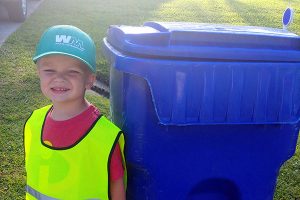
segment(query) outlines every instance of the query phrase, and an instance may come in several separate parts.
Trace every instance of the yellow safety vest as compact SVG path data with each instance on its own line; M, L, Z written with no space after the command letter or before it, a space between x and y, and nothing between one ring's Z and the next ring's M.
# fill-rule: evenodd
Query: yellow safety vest
M110 199L109 176L109 165L113 150L116 144L119 143L123 159L123 166L126 167L123 150L124 150L124 137L120 129L103 116L99 117L86 134L75 144L69 148L59 149L48 146L42 142L42 133L43 127L47 113L52 109L50 105L34 111L27 121L24 128L25 164L27 175L26 200L52 200L56 199L69 200L106 200ZM125 181L126 179L126 169L125 170Z

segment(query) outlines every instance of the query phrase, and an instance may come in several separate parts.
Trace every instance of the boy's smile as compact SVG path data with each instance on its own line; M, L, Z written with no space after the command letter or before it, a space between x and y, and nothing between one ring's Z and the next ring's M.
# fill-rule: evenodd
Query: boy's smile
M54 91L60 92L63 91L67 91L68 89L67 88L53 87L54 88L50 88Z
M54 92L53 93L61 94L69 90L70 89L58 87L54 87L50 89Z
M40 79L41 85L41 89L44 95L49 98L52 102L54 104L58 103L62 104L69 103L78 103L83 102L84 98L85 90L90 88L94 81L94 76L82 62L77 59L68 56L60 55L51 55L41 58L38 62L38 72Z

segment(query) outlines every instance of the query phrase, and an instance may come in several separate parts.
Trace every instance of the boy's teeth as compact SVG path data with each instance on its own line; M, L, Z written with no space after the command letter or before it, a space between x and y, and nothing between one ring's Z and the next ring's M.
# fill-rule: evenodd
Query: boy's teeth
M55 90L62 91L66 91L68 89L62 88L52 88Z

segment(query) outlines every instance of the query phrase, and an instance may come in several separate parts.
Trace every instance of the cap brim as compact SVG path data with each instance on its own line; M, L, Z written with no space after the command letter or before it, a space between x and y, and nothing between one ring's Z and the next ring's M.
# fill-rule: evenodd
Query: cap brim
M75 58L81 61L88 66L89 70L93 73L95 73L96 72L92 66L87 62L81 58L77 56L63 52L54 51L50 51L52 52L49 52L37 55L38 56L33 57L33 62L35 63L40 59L45 56L52 55L65 55L70 57Z

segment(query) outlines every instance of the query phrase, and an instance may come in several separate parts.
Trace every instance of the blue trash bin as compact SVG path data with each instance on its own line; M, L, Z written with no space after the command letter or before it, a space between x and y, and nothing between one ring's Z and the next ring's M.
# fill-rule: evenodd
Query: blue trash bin
M122 26L111 26L104 41L104 53L111 64L110 81L112 120L125 131L126 143L125 153L127 158L128 178L127 198L131 200L186 200L272 200L275 188L277 175L282 164L294 154L299 130L300 104L300 39L297 35L277 29L257 27L244 27L191 23L165 23L147 22L142 27Z

